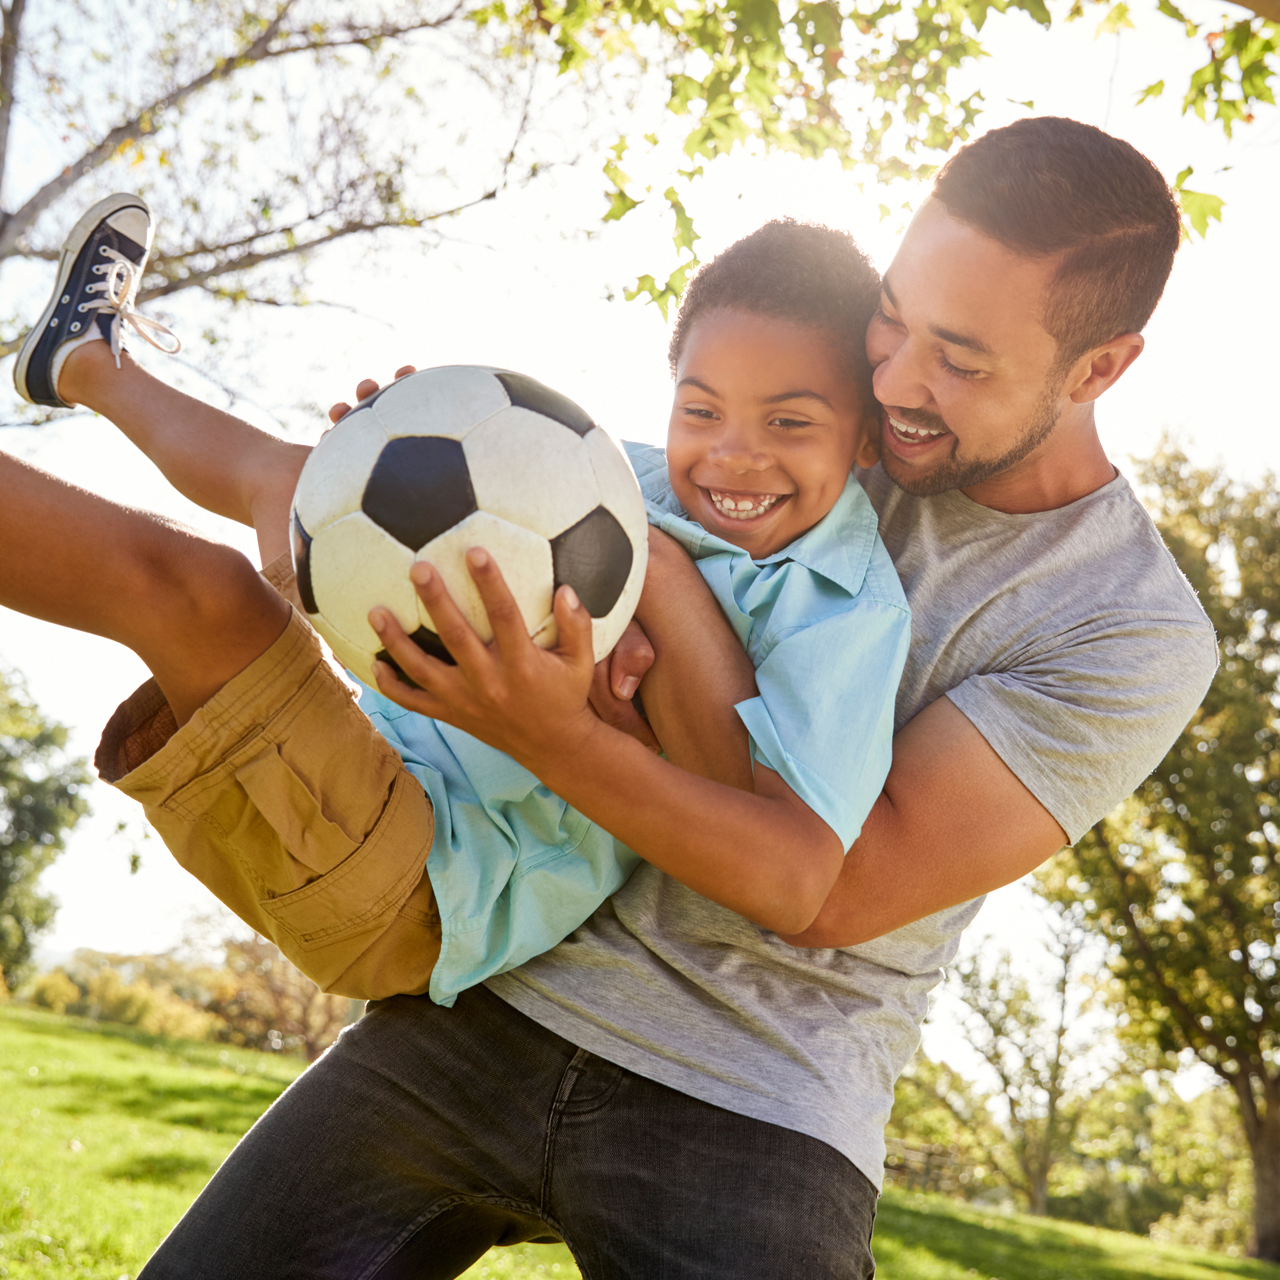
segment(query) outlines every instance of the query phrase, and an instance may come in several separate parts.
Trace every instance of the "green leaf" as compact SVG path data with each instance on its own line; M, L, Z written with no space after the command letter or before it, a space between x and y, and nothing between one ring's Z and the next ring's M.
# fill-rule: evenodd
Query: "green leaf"
M1185 220L1189 223L1192 229L1203 238L1207 235L1207 230L1210 219L1222 220L1222 210L1225 204L1223 199L1211 194L1192 191L1180 186L1178 190L1179 198Z
M699 264L697 257L692 257L674 270L663 285L659 285L653 275L647 274L640 277L633 288L623 290L626 301L634 301L643 295L646 301L652 302L657 305L665 321L668 317L670 305L678 300L690 274Z
M610 205L603 217L603 221L615 221L620 219L641 202L627 195L625 187L630 180L628 175L622 170L615 159L609 159L603 166L604 177L615 187L610 194ZM611 149L619 159L626 148L626 143L624 138Z
M1196 24L1189 19L1169 0L1158 0L1157 8L1160 13L1182 23L1189 38L1194 36L1198 29Z
M1139 95L1135 101L1139 104L1149 99L1158 97L1162 95L1164 91L1165 85L1164 81L1160 80L1146 87Z
M1114 34L1125 28L1133 29L1134 25L1129 15L1129 6L1122 0L1115 4L1099 24L1094 35Z
M676 225L673 240L678 250L687 250L690 254L694 254L694 244L701 238L694 228L693 222L673 186L667 188L664 194L674 214Z
M641 202L629 196L620 188L611 193L609 208L603 216L602 221L616 221L621 219Z

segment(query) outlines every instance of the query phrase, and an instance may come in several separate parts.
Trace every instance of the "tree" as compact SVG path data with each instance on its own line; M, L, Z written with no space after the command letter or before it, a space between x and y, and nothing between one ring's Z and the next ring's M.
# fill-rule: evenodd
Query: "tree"
M0 979L12 989L27 973L37 937L52 922L57 903L38 889L38 878L64 850L66 834L88 810L81 792L90 782L83 762L66 757L67 732L62 726L46 719L29 699L15 674L0 671Z
M988 1110L988 1097L953 1069L918 1052L896 1082L894 1105L886 1133L886 1178L904 1188L971 1197L997 1184L989 1152L1003 1140Z
M227 924L221 911L196 923L184 946L160 954L121 954L79 949L69 963L39 976L26 990L30 1002L55 1012L135 1026L149 1034L220 1041L263 1051L298 1053L314 1061L352 1018L354 1001L326 994L282 957L276 946L259 937L220 936L216 944L222 955L221 965L209 956L210 930Z
M232 1043L262 1050L299 1051L310 1061L314 1061L352 1018L352 1000L327 994L286 960L272 943L256 935L253 939L233 938L224 939L225 965L214 977L202 1006L226 1022Z
M1193 1055L1219 1075L1233 1093L1253 1161L1255 1251L1258 1257L1280 1261L1280 826L1280 687L1280 500L1271 476L1256 485L1235 484L1219 470L1194 468L1179 450L1166 447L1140 471L1160 531L1202 601L1219 637L1222 663L1201 708L1162 762L1129 801L1055 862L1044 877L1046 890L1060 902L1076 904L1111 948L1110 969L1119 981L1133 1037L1151 1043L1168 1067L1181 1055Z
M1054 994L1047 1014L1022 973L1016 972L1006 952L984 967L973 957L954 969L960 997L969 1012L965 1022L971 1043L998 1078L1005 1115L1005 1143L992 1146L991 1159L1004 1181L1026 1199L1030 1212L1041 1216L1049 1212L1050 1177L1056 1165L1071 1153L1080 1118L1093 1091L1088 1082L1093 1068L1070 1030L1074 1015L1073 968L1086 939L1078 909L1063 908L1052 914L1049 950L1054 962Z
M76 213L105 191L122 187L147 194L160 214L159 240L139 297L153 302L195 289L220 301L286 305L305 301L307 256L343 240L395 231L437 241L447 221L582 151L604 155L601 217L617 220L650 195L669 206L680 260L664 280L644 274L629 295L653 298L665 311L696 262L696 233L684 202L703 165L749 139L811 157L831 153L886 177L926 173L953 141L969 136L984 109L980 91L954 97L950 76L985 55L979 37L991 15L1020 11L1048 28L1055 19L1045 0L822 0L656 4L648 0L379 0L83 0L0 0L0 268L19 260L52 260ZM1280 0L1257 0L1234 23L1195 23L1169 0L1160 0L1159 12L1208 45L1208 60L1186 87L1183 109L1214 118L1227 133L1273 99ZM634 189L622 166L628 148L667 119L686 162L660 196ZM1179 178L1189 219L1202 233L1222 203L1184 188L1189 170ZM17 316L0 316L0 357L15 350L23 331ZM656 80L662 107L636 115L635 90ZM1108 2L1103 28L1132 24L1126 2ZM572 116L557 130L553 99L571 88ZM1060 21L1083 17L1087 0L1074 0Z

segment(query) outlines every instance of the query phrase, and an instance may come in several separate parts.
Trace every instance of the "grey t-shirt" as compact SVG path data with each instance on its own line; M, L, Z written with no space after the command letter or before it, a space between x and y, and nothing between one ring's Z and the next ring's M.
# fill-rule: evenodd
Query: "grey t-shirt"
M1213 628L1130 487L1121 476L1065 509L1025 515L1007 515L976 505L957 491L923 499L904 493L877 467L859 475L879 515L881 533L901 577L913 614L912 642L895 710L898 728L939 696L948 696L1074 840L1116 805L1158 762L1196 709L1217 665ZM557 948L487 983L501 998L569 1041L644 1076L726 1109L812 1135L840 1150L878 1187L883 1173L883 1135L897 1076L917 1046L929 995L982 902L978 899L930 916L868 943L841 949L798 950L643 863L623 888Z

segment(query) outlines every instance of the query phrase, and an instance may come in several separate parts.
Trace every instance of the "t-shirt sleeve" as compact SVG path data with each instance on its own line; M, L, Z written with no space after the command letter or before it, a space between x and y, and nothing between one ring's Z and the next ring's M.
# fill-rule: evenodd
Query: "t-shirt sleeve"
M970 720L1005 763L1058 822L1072 844L1133 791L1157 765L1198 708L1217 668L1217 647L1208 622L1131 618L1126 622L1081 634L1009 670L971 675L945 695Z
M802 800L836 832L846 850L853 843L885 782L891 759L895 698L910 639L910 615L904 607L868 600L816 623L789 631L773 645L756 670L758 696L735 706L750 735L752 758L777 772Z

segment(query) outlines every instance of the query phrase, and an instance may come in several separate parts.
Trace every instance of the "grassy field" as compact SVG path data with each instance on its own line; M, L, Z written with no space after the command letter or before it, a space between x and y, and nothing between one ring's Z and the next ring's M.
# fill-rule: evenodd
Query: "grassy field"
M0 1278L91 1277L95 1280L132 1280L148 1255L253 1120L302 1068L296 1060L152 1037L5 1004L0 1007ZM1280 1267L1188 1250L1155 1247L1141 1238L1057 1222L987 1213L945 1199L889 1193L881 1202L875 1241L880 1276L888 1280L1219 1280L1234 1277L1280 1280ZM570 1280L579 1274L563 1246L525 1246L491 1252L467 1273L468 1280L526 1280L554 1275Z

